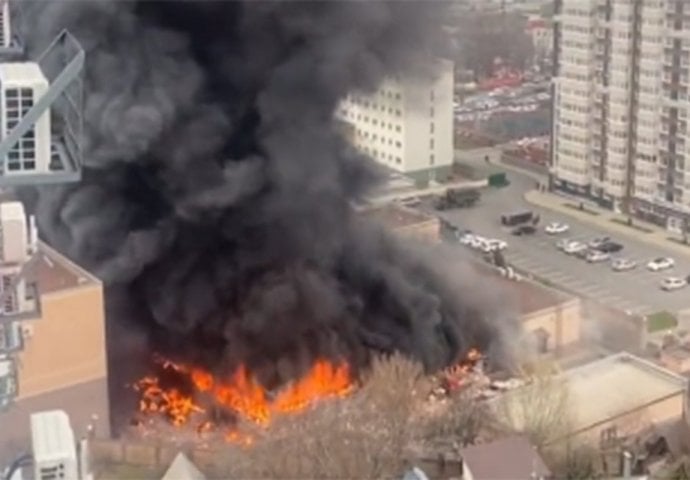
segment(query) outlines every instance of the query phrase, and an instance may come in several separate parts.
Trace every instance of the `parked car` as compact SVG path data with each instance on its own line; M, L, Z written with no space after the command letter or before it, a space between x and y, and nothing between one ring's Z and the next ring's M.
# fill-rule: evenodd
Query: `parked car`
M545 226L545 233L552 235L564 233L568 231L570 227L566 224L557 222L552 222Z
M511 231L511 234L516 236L531 235L532 235L537 232L535 227L531 225L521 225Z
M617 258L612 261L611 266L613 271L620 272L627 271L636 268L637 265L635 261L629 259L623 258Z
M572 241L567 244L563 249L564 252L568 254L576 254L577 252L586 251L588 248L586 244L576 241Z
M674 267L675 262L672 258L668 257L659 257L651 260L647 265L647 269L651 271L659 271L669 269Z
M612 240L608 237L604 236L605 237L598 237L591 240L591 241L587 243L590 248L597 249L602 245L610 242Z
M577 250L577 251L572 254L577 258L582 260L586 260L588 256L593 250L587 247L586 248Z
M590 250L586 257L587 262L592 263L598 263L608 261L610 258L610 254L599 250Z
M599 245L596 249L602 252L609 253L616 253L622 250L623 249L623 245L619 243L610 241L604 243Z
M508 246L507 242L504 241L499 239L489 239L485 242L491 247L492 251L493 249L501 251L507 248Z
M661 289L667 291L671 291L679 289L684 287L688 284L685 278L675 277L666 277L661 283Z
M567 246L568 245L574 241L571 239L565 238L556 242L556 247L560 250L564 250Z

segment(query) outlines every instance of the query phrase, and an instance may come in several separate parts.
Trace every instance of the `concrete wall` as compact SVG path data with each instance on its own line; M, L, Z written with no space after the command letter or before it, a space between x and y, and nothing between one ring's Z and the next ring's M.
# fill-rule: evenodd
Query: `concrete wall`
M104 313L102 286L98 283L41 295L41 319L24 322L33 329L33 334L25 341L25 349L19 353L18 379L19 387L19 400L85 382L105 378L107 374Z
M582 314L581 303L579 299L571 299L555 307L551 307L523 316L522 321L524 329L529 332L534 332L541 329L549 334L547 348L549 352L577 343L581 339L582 323Z
M684 391L629 413L604 422L571 436L569 440L577 444L584 442L589 445L600 446L602 432L615 426L619 437L633 439L644 432L650 427L656 425L683 421L685 399Z
M61 409L67 411L76 438L80 438L86 433L88 425L93 422L92 415L98 415L95 422L96 434L102 437L110 436L109 402L107 382L105 378L74 385L42 395L38 395L10 404L7 410L0 412L0 465L5 465L12 458L29 451L30 447L30 413L46 410Z

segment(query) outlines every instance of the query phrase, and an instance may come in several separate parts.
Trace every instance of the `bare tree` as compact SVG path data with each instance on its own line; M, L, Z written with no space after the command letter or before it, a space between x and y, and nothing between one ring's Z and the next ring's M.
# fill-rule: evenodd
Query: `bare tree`
M545 445L550 441L566 436L570 430L571 420L571 415L567 385L564 380L555 375L548 366L541 365L530 375L525 378L527 385L509 392L495 402L495 415L494 419L499 430L525 434L532 444L539 448Z

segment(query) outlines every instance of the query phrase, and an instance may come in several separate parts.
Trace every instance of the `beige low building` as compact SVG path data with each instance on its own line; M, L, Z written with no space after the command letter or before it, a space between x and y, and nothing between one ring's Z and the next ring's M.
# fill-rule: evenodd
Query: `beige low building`
M440 222L437 217L393 203L362 209L360 213L363 217L368 218L398 234L417 239L434 243L440 241Z
M537 353L558 355L568 348L576 346L581 339L583 311L580 299L556 290L525 279L517 281L508 279L492 272L484 264L479 264L476 269L481 273L492 276L492 281L504 297L503 301L517 309L524 332L531 338Z
M687 379L639 357L623 352L600 359L564 372L555 377L554 381L564 392L557 409L551 412L552 420L564 421L568 428L557 429L547 435L546 444L556 445L566 440L575 444L584 444L602 449L635 442L636 438L651 431L664 432L684 423L688 388ZM529 430L531 421L538 419L546 424L548 413L542 397L536 406L540 411L530 413L530 406L521 404L523 399L535 397L530 390L542 384L529 384L518 389L511 391L496 399L494 405L511 412L510 418L513 428ZM541 392L534 392L535 395L544 396Z
M2 314L0 320L0 368L0 395L5 406L0 406L0 464L9 457L26 452L29 444L29 415L35 411L58 409L64 410L69 415L76 436L83 435L91 423L100 435L109 436L109 411L103 292L102 282L45 244L40 244L27 272L27 296L34 308L16 315Z

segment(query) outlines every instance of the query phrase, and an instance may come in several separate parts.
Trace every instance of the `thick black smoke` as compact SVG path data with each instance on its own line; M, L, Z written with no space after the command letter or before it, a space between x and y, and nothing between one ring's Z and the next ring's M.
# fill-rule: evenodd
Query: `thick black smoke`
M41 51L64 27L72 31L86 50L85 92L86 166L81 184L42 188L31 196L44 239L113 285L124 285L149 313L159 342L215 366L231 366L242 360L261 371L267 367L283 375L310 362L317 355L343 355L358 362L371 350L400 350L421 359L430 370L446 364L472 345L487 346L499 336L472 290L457 289L426 258L357 220L350 206L379 179L373 164L346 144L332 119L337 104L349 91L374 89L387 74L411 75L424 70L440 39L445 10L443 2L271 1L186 1L54 0L36 4L24 21L31 55Z

